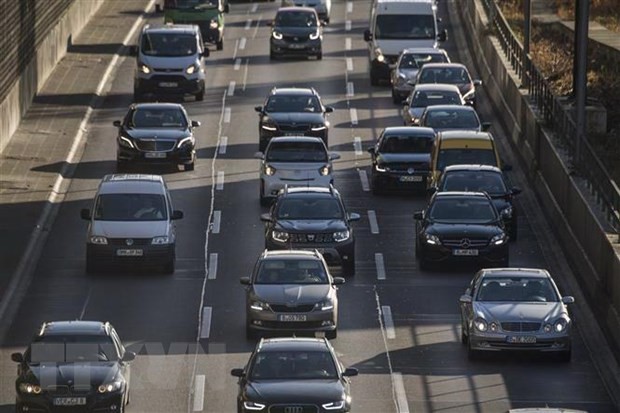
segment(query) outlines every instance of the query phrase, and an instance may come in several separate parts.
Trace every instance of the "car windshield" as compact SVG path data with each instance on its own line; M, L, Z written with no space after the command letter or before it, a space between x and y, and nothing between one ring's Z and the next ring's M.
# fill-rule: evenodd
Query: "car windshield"
M432 137L424 136L391 135L391 136L384 137L379 149L379 153L430 153L433 143Z
M331 355L328 351L263 351L257 354L250 369L249 375L252 380L288 380L337 379L338 375L335 363Z
M302 112L319 113L322 111L320 102L316 96L292 95L274 95L269 98L265 108L265 112Z
M490 195L503 195L508 192L501 173L485 171L454 171L445 173L440 188L441 191L475 191L486 192Z
M275 26L286 27L317 27L318 25L316 17L314 12L310 13L306 11L288 11L276 13L275 21Z
M107 336L91 335L75 335L69 336L51 335L41 337L31 344L26 352L26 359L30 364L49 363L104 362L118 360L118 355L114 344L111 338Z
M410 106L413 107L425 107L434 105L455 104L460 105L462 102L460 95L457 91L422 91L418 90L413 93Z
M282 199L277 208L276 215L278 219L287 220L316 220L343 219L343 211L341 210L339 202L335 199L326 197L322 198L315 198L306 197L302 198L288 198Z
M141 50L143 54L151 56L170 57L176 57L193 55L197 53L197 41L195 35L183 33L147 33L142 38Z
M461 164L476 164L483 165L498 166L495 154L492 149L481 149L459 148L452 148L448 149L440 149L437 159L437 169L441 171L447 166Z
M479 128L480 124L478 117L473 110L449 109L438 109L436 110L429 110L425 117L424 127L425 126L431 127L437 129L474 129Z
M374 36L377 39L435 39L436 37L434 16L431 14L420 15L406 14L382 14L377 16Z
M502 277L485 277L479 287L476 300L484 302L558 302L559 298L550 281L545 278L521 277L517 277L508 278Z
M187 122L183 113L179 108L136 108L131 115L129 122L129 126L135 128L187 128Z
M459 223L486 224L494 222L498 219L492 204L489 200L480 197L470 198L445 197L443 198L436 198L429 210L429 217L432 221L446 223Z
M424 64L429 63L444 63L448 62L445 54L441 53L405 53L402 57L399 64L399 68L412 69L421 68Z
M267 151L265 160L269 162L319 162L324 163L328 161L328 157L327 152L323 144L319 142L292 142L271 142Z
M459 84L464 84L472 82L467 70L461 67L449 67L443 68L431 67L433 68L425 67L420 72L418 83L422 84L427 83Z
M161 221L166 220L168 215L164 196L157 194L100 194L96 200L94 212L94 219L104 221Z
M315 259L311 260L305 259L271 259L261 262L256 277L255 284L327 284L328 280L326 272L322 262Z
M182 9L205 8L212 8L218 6L218 0L167 0L165 3L165 9Z

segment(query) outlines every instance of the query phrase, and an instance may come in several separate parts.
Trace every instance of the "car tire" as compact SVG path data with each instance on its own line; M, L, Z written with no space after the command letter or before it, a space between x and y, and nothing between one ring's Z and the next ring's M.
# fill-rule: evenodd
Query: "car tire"
M332 340L336 339L337 337L337 329L333 329L335 330L327 331L326 330L325 336L327 339Z
M355 260L354 256L349 259L350 260L344 261L343 260L342 267L342 272L345 277L353 277L355 274Z
M203 101L204 99L205 94L205 90L203 88L199 93L195 94L195 97L196 101Z
M193 171L195 168L195 161L192 161L191 163L183 165L184 171Z
M371 179L371 191L373 195L382 195L384 192L383 188L381 188L377 181L378 180Z
M223 38L221 39L220 40L216 42L216 49L219 51L223 50L224 46L223 42Z

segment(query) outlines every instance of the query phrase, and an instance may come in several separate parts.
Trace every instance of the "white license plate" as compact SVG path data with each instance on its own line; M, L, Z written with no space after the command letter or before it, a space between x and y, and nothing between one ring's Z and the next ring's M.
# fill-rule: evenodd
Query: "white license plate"
M399 178L399 180L402 182L422 182L423 178L422 176L418 175L404 175Z
M168 88L177 87L178 85L178 83L176 82L160 82L159 85L160 87L164 87Z
M143 250L141 249L118 249L116 252L117 256L142 256L143 254Z
M294 49L301 49L305 48L305 45L301 44L291 44L290 43L289 48Z
M535 344L536 342L536 337L534 336L509 336L507 337L507 341L508 343L519 344Z
M301 133L291 132L287 132L289 133L285 133L284 136L303 136L303 134Z
M146 152L145 154L145 158L155 158L157 159L166 158L166 153L164 152Z
M302 314L281 314L283 315L279 315L278 320L284 322L303 322L307 320L307 316Z
M478 256L479 252L477 249L456 249L454 250L453 251L453 255L458 256Z
M65 397L61 398L54 398L52 403L56 406L73 406L86 405L86 398L84 397Z

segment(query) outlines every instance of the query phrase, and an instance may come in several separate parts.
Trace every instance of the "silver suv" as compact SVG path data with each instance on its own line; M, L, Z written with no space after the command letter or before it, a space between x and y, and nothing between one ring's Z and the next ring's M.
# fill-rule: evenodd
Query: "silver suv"
M176 225L175 220L183 218L183 212L173 209L170 195L162 177L158 175L111 174L104 177L99 185L92 209L81 209L81 217L89 222L86 243L86 272L91 273L100 271L106 266L123 264L132 266L148 264L160 269L165 273L173 273L175 264Z
M340 155L334 152L329 152L322 139L314 137L287 137L272 138L264 152L256 152L254 157L261 160L260 171L260 200L262 205L266 205L277 196L278 192L286 186L318 186L329 187L333 182L333 174L332 161L340 159Z

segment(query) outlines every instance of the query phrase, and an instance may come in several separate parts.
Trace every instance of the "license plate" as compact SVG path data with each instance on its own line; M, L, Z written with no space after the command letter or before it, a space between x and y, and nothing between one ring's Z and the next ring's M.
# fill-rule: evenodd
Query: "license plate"
M143 254L143 250L141 249L118 249L116 252L117 256L142 256Z
M279 315L278 320L284 322L303 322L307 320L307 316L302 314L281 314L283 315Z
M454 250L453 251L453 255L458 256L478 256L479 252L477 249L456 249Z
M52 403L56 406L73 406L86 405L86 398L84 397L65 397L61 398L54 398Z
M507 341L508 343L519 344L532 344L536 343L536 337L534 336L509 336L507 337Z
M146 152L145 154L145 158L155 158L157 159L166 158L166 153L164 152Z
M178 83L176 82L160 82L159 85L161 87L168 87L166 88L177 87L178 85Z
M305 48L305 45L301 44L291 44L290 43L289 48L294 49L301 49Z
M283 135L285 136L299 136L304 134L297 132L296 132L288 132Z
M422 176L418 175L404 175L399 178L401 182L422 182L423 178Z

